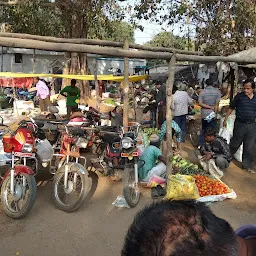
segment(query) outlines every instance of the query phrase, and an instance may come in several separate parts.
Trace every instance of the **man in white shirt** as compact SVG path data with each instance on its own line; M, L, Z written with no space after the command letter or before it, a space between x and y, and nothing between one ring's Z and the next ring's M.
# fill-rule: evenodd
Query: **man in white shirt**
M191 99L186 91L184 91L184 86L181 86L180 89L175 92L173 96L173 100L172 104L173 104L174 117L174 121L178 124L182 131L182 142L185 142L186 132L186 116L188 113L188 107L193 105L193 100Z

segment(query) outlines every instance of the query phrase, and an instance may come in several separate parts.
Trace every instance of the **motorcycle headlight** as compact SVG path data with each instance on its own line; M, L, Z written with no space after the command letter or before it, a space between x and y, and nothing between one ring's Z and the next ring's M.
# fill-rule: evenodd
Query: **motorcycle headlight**
M25 153L32 153L33 149L33 145L29 144L24 144L22 148L22 152Z
M122 148L127 149L131 148L132 146L133 148L133 140L131 138L127 137L126 137L122 139Z

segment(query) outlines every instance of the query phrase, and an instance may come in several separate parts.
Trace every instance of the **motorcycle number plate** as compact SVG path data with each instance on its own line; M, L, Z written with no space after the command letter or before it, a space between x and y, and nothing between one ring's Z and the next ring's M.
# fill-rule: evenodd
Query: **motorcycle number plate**
M28 153L16 152L15 151L14 156L21 157L35 157L35 154L33 153Z
M127 158L132 157L137 157L138 156L138 152L133 152L132 154L126 153L121 153L121 157L129 157Z

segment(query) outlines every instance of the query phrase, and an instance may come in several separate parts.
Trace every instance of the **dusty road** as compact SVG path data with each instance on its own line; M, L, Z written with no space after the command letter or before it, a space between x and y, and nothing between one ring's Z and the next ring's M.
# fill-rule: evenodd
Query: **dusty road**
M0 207L0 255L3 256L72 256L115 256L120 254L126 232L133 219L137 211L152 202L149 190L143 188L143 195L138 207L134 209L123 209L115 208L112 204L116 197L122 193L122 183L117 183L112 181L107 178L100 178L96 192L89 202L85 203L79 211L69 214L67 214L56 209L51 201L50 194L50 184L38 188L38 193L36 203L32 211L25 219L14 221L5 216ZM238 196L237 200L229 200L211 205L212 210L219 216L229 221L234 228L250 223L256 223L256 205L255 200L256 192L255 187L256 175L246 174L232 164L225 177L224 181L234 188ZM184 147L185 152L184 156L188 155L191 157L192 153L191 148Z

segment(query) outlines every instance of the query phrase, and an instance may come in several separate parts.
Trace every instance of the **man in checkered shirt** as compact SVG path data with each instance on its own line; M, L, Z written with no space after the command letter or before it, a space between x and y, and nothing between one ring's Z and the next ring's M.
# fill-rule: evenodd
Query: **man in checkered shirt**
M214 118L210 121L207 121L206 118L209 115L213 112L217 113L219 108L219 104L221 97L221 93L218 89L213 86L214 82L211 78L210 78L206 80L207 87L203 90L200 92L198 100L199 100L199 104L201 107L202 128L202 132L201 132L199 144L202 145L204 142L204 133L207 127L217 128L217 120L218 119Z

